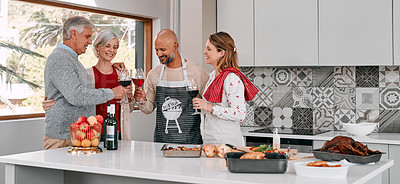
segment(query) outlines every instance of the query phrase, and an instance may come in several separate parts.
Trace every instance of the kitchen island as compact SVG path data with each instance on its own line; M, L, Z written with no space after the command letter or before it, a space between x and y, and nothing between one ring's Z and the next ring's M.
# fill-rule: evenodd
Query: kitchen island
M231 173L227 169L225 159L216 158L206 158L203 153L200 158L165 158L160 150L163 144L150 142L126 141L120 141L119 149L114 151L104 150L103 153L87 155L73 155L67 152L68 148L38 151L5 156L0 156L0 163L6 163L6 184L24 183L35 184L49 184L94 183L98 184L107 183L116 183L120 184L129 183L283 183L287 184L298 183L305 183L309 184L314 183L364 183L385 171L393 165L393 160L382 159L378 162L374 164L360 165L354 165L349 168L348 177L341 179L319 179L297 176L294 170L293 161L289 161L289 166L285 174L253 174ZM300 160L301 161L312 161L316 159Z

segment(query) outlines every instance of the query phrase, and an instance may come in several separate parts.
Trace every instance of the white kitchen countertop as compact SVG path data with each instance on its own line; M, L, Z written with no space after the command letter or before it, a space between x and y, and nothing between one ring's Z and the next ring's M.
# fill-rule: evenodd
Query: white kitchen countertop
M360 165L351 166L349 170L347 178L339 179L319 179L296 176L293 166L293 161L289 161L289 166L285 174L253 174L231 173L227 169L225 159L216 158L206 158L203 153L200 158L165 158L160 150L163 144L150 142L126 141L121 141L118 151L108 151L106 149L103 153L91 155L72 155L68 153L66 148L39 151L3 156L0 157L0 162L10 164L52 169L110 175L151 179L166 181L197 183L283 183L291 184L296 183L305 183L309 184L314 183L363 183L386 170L394 164L393 160L389 160L381 159L381 161L374 164ZM314 159L296 160L298 161L313 161Z
M333 131L333 130L328 132L316 135L303 135L283 134L279 134L280 138L297 139L313 140L322 141L330 140L335 137L338 136L346 136L351 137L355 140L360 142L367 143L385 144L400 145L400 133L372 133L366 136L356 136L349 134L344 131ZM271 133L249 133L248 131L262 128L264 127L243 127L241 128L242 132L242 135L246 137L248 136L255 137L271 137L274 135Z

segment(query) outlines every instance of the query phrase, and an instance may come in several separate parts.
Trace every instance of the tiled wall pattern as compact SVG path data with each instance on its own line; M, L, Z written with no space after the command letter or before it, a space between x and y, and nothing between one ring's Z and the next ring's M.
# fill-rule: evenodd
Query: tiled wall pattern
M260 90L252 102L248 102L247 117L241 126L257 126L278 127L283 129L298 128L312 128L326 130L343 130L342 123L349 123L372 122L378 124L376 131L383 132L395 132L400 133L400 66L339 66L335 67L295 67L291 68L285 67L270 68L262 67L242 67L241 70L255 85Z

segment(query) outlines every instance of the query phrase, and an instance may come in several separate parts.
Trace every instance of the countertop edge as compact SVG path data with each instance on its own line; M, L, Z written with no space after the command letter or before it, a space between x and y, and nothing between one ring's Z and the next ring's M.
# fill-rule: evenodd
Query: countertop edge
M352 184L362 184L368 181L373 178L379 174L380 174L394 165L394 160L391 160L382 167L376 170L371 173L368 174L361 178L357 181Z

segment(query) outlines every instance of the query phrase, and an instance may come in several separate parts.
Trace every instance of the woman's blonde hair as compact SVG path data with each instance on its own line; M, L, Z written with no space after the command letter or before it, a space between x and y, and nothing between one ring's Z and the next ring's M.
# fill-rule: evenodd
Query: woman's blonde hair
M106 46L109 41L115 38L117 40L118 48L119 46L119 41L117 35L113 32L109 30L102 30L95 39L93 43L93 48L92 48L94 53L97 58L99 57L97 48L103 47Z
M228 33L224 32L219 32L212 34L209 36L209 40L212 45L216 47L218 52L221 52L223 49L225 52L225 56L221 57L217 64L219 72L220 72L229 67L233 67L237 69L239 69L238 62L238 55L236 50L237 50L233 39Z

